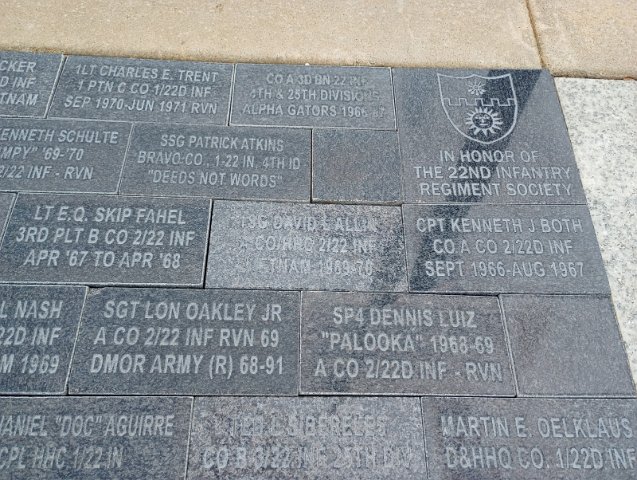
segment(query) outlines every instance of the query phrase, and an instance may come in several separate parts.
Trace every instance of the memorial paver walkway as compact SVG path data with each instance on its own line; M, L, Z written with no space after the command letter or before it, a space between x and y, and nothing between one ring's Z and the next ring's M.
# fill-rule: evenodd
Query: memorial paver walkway
M0 52L0 149L0 478L183 478L547 479L633 479L637 474L637 403L634 384L611 297L619 291L620 315L633 315L631 293L617 288L623 274L604 266L615 263L615 248L595 232L605 221L597 184L579 177L594 162L604 162L608 144L592 143L580 112L611 111L596 127L613 129L634 119L630 111L613 116L617 97L634 108L634 84L555 80L548 70L413 68L216 63ZM635 159L635 136L612 132L612 158ZM625 192L625 209L634 207L634 192Z

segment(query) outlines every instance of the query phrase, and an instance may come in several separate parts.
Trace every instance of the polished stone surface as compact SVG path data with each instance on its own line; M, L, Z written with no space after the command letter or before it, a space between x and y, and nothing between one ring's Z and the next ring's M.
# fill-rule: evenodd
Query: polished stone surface
M19 194L0 249L0 283L52 283L102 285L202 286L207 234L210 216L210 201L162 198L158 197L133 197L75 194L69 195Z
M0 285L0 346L0 393L5 394L65 394L68 373L87 288L83 287L49 286L14 286Z
M533 399L499 399L467 398L422 398L429 478L437 480L481 480L506 479L543 480L550 479L573 480L634 480L637 467L637 455L634 444L634 433L637 426L637 400Z
M542 395L547 396L589 396L620 397L635 396L635 390L610 299L584 296L559 296L503 295L501 299L511 345L512 356L520 394L526 396Z
M21 52L0 51L0 116L35 117L44 117L62 61L62 55L54 54L44 54Z
M340 393L352 395L390 394L514 396L515 390L500 309L497 298L421 295L303 292L301 330L301 393Z
M206 281L206 288L245 288L382 291L405 291L406 287L402 222L399 208L371 206L288 204L282 203L217 201L214 206L211 228Z
M298 389L300 294L295 292L165 289L131 289L108 288L91 291L83 315L68 388L72 394L235 395L297 395Z
M150 60L117 58L72 56L66 59L48 116L57 117L133 121L213 124L222 125L227 123L233 65L189 62L166 62Z
M312 138L312 200L318 202L394 204L402 202L401 167L400 154L398 144L398 134L393 131L379 131L315 129Z
M6 397L0 399L0 426L5 437L12 439L3 444L3 477L13 479L122 479L183 479L185 475L192 399L181 397L118 397L110 398L88 397L60 397L54 398Z
M237 64L236 69L230 120L231 125L330 127L384 129L396 129L391 74L389 68L299 66L287 65L261 65Z
M131 125L127 123L80 121L20 119L0 119L0 150L3 154L0 158L0 190L44 192L85 192L116 193L131 129Z
M393 73L403 170L406 202L415 203L433 203L460 202L506 204L584 204L585 199L573 153L552 78L546 70L474 70L394 69Z
M614 304L622 333L631 362L633 376L637 378L637 303L634 298L637 287L637 191L634 185L637 174L637 99L637 81L619 81L558 78L556 83L588 200L591 214L608 274Z
M4 236L5 229L9 215L14 203L16 196L15 194L4 193L0 193L0 237Z
M287 11L320 25L326 9L333 25L366 21L364 15L336 19L334 12L376 12L375 45L396 34L411 48L376 68L360 66L382 58L382 52L346 67L290 65L289 49L279 51L273 64L223 64L69 56L58 91L45 93L54 110L46 119L13 118L2 113L3 91L16 64L0 61L0 193L0 271L0 425L0 478L321 478L569 480L634 478L637 466L633 424L637 405L609 294L616 295L620 323L634 310L634 177L636 92L632 83L557 79L574 147L570 144L553 80L540 66L534 43L530 63L519 22L504 29L517 37L499 38L518 58L503 56L494 39L510 12L520 12L530 28L527 2L519 0L496 6L462 0L447 6L348 1L336 8L304 5L252 9L243 25L244 41L268 18L268 40L280 42L288 29L277 29L276 12ZM442 53L435 42L423 41L431 25L445 23L445 50L453 62L425 62L431 70L388 67ZM193 32L180 31L179 17L190 9L187 0L153 26L181 46ZM468 66L453 46L461 24L463 43L485 53ZM95 25L95 43L106 22L113 38L127 34L105 15ZM74 18L78 8L94 12L100 1L53 9ZM597 226L612 276L608 283L593 226ZM394 10L410 29L388 30ZM31 8L33 20L21 25L25 32L37 25L39 10ZM151 54L176 59L180 46ZM590 219L575 159L594 212ZM141 11L154 14L171 8L170 1ZM223 0L209 10L230 19ZM199 59L214 50L199 38ZM318 51L326 40L306 29ZM330 43L339 36L322 28ZM209 14L191 17L193 27ZM455 65L483 70L448 70Z
M121 194L200 196L216 198L309 201L310 196L311 146L311 134L308 130L272 128L221 127L138 124L134 126L131 143L122 176Z
M379 479L426 478L426 466L423 454L423 436L418 399L398 398L226 398L209 398L195 399L188 469L188 479L299 479L321 478L340 479L363 478L373 480Z
M403 205L410 291L453 293L496 293L609 294L609 287L588 209L584 206L535 206L435 205L431 206Z

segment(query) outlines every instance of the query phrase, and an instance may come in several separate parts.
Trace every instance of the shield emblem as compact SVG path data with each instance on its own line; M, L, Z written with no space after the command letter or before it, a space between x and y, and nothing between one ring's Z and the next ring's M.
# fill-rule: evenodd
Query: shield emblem
M507 137L513 130L517 120L518 102L511 74L488 77L479 75L472 75L459 77L441 74L437 74L439 86L441 103L448 119L455 129L466 138L485 145L491 144Z

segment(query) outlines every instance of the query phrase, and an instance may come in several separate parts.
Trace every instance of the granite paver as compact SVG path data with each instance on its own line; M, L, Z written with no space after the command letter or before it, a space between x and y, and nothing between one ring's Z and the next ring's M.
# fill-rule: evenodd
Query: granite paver
M391 131L347 131L332 129L316 129L313 133L313 152L312 167L313 171L312 192L312 201L331 203L354 203L395 204L401 202L403 198L401 180L401 166L397 132Z
M451 296L325 292L303 292L301 340L301 394L391 395L462 395L513 396L514 392L509 356L499 304L495 297L469 297Z
M43 117L46 112L63 59L62 55L52 54L41 54L25 52L14 52L6 51L0 53L0 116L35 117Z
M108 285L202 286L207 237L211 207L210 200L180 199L77 194L61 195L37 194L19 194L12 212L0 250L0 283L35 283Z
M424 449L422 426L417 398L264 398L260 397L227 399L209 397L195 399L188 472L189 479L299 479L328 478L340 479L361 478L373 480L387 480L399 478L425 478L426 466L422 453Z
M71 394L234 395L296 395L298 391L298 374L300 295L296 292L251 291L246 290L142 289L107 288L93 291L88 296L76 347L69 385Z
M39 397L2 397L0 401L0 425L3 437L12 439L0 448L2 455L2 476L13 480L42 479L49 480L122 479L185 479L187 449L191 415L192 397L81 397Z
M527 396L571 396L628 397L635 396L635 390L610 299L606 298L581 296L565 296L503 295L501 299L511 345L511 349L520 395Z
M634 478L637 467L637 452L634 447L634 432L637 421L637 400L587 399L494 399L478 398L466 399L445 397L441 398L422 398L429 476L430 480L491 480L495 479L546 480L628 480Z
M65 61L51 105L48 117L183 123L195 123L223 125L227 122L233 66L229 64L218 64L198 62L164 62L155 60L106 57L70 56Z
M0 118L0 149L3 153L0 163L0 190L29 192L75 192L116 193L132 124L123 122L106 122L71 120L52 120Z
M386 206L250 202L216 201L214 207L211 226L206 281L206 288L231 288L376 291L405 291L407 287L404 258L404 240L400 208Z
M406 202L439 203L451 202L511 204L584 204L585 199L553 80L546 70L460 70L436 69L393 69L396 103Z
M460 293L487 293L608 294L610 290L591 219L586 206L544 206L528 205L508 206L462 204L458 205L403 205L410 291L417 292Z
M0 327L2 347L0 354L0 391L3 395L10 394L41 394L56 395L65 394L70 365L87 288L83 287L55 286L32 286L0 285Z

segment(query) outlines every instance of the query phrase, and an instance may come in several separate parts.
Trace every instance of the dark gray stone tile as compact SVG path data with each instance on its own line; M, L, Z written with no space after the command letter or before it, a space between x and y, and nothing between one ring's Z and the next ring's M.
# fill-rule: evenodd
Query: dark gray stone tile
M91 292L88 298L76 347L69 385L72 394L243 395L297 395L298 389L300 294L296 292L251 291L241 290L129 289L107 288Z
M424 292L481 293L609 294L609 287L591 219L586 206L495 206L466 205L403 205L410 290Z
M341 479L382 479L425 478L426 474L421 418L417 398L306 398L196 398L194 407L188 470L188 479L316 479L320 478Z
M0 51L0 116L41 117L45 115L47 106L62 62L62 55L21 52Z
M301 392L307 395L314 393L440 395L515 395L515 390L499 305L496 297L474 297L392 294L304 292L302 297L301 360Z
M572 480L633 480L637 472L637 453L634 436L637 425L637 404L636 400L528 399L444 398L422 398L429 479L436 480L482 480L505 479L544 480L549 479Z
M511 343L513 358L520 395L573 396L636 396L630 371L610 299L584 296L558 296L506 295L501 298Z
M386 129L395 129L395 117L390 68L309 66L237 64L230 120L233 125L257 125Z
M332 130L313 130L313 161L312 197L314 201L354 203L381 203L396 204L401 202L402 198L400 156L398 146L398 134L394 131Z
M86 291L86 287L38 286L15 286L0 285L0 344L2 348L0 355L0 392L18 394L29 393L65 394L66 385L72 353L75 342Z
M217 201L214 207L211 229L206 281L206 288L245 288L382 291L403 291L407 288L404 258L403 231L399 208L374 206L290 204L281 203Z
M78 194L66 195L19 194L0 249L0 283L47 283L101 285L202 286L207 236L211 206L209 201L153 197L132 197Z
M2 238L4 234L8 218L16 196L15 194L4 193L0 193L0 238Z
M393 73L404 176L405 197L407 202L421 203L472 202L503 204L582 204L586 203L568 134L553 81L548 71L532 70L462 70L394 69Z
M54 120L12 119L0 119L0 190L16 191L89 192L116 193L128 141L131 125L125 123Z
M192 400L188 398L170 397L143 397L97 398L93 397L23 398L0 397L0 430L5 438L2 467L4 478L19 479L128 479L183 479L185 475Z
M233 199L256 199L310 201L310 164L311 136L308 130L272 128L185 126L138 124L134 128L122 179L121 191L125 193L188 196L200 196Z
M119 58L71 56L67 58L54 96L49 116L56 117L175 123L199 123L225 125L227 121L233 65L195 62L167 61Z

